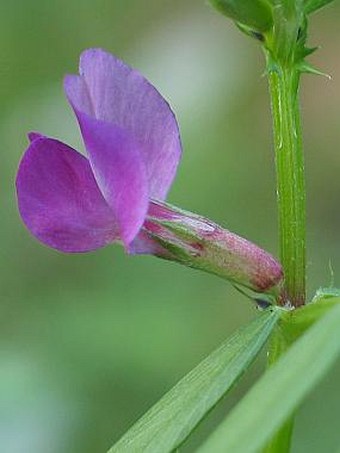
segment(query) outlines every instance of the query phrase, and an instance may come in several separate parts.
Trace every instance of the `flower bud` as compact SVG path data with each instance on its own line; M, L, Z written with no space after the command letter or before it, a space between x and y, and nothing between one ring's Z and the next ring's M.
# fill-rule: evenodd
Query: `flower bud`
M249 241L213 223L209 220L191 213L182 210L164 203L151 201L149 211L146 220L141 231L132 246L131 253L150 253L162 258L178 262L187 266L205 271L249 288L256 292L278 295L283 279L283 274L281 266L270 254Z
M243 25L250 27L259 32L265 32L270 29L273 23L271 8L266 0L210 0L211 4L219 11L226 16Z

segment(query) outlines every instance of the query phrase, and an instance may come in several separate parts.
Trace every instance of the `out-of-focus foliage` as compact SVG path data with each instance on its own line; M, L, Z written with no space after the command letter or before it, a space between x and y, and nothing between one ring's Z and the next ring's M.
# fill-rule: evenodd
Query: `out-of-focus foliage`
M66 1L14 0L0 5L0 147L1 151L0 180L1 231L0 260L1 319L0 342L0 433L1 451L32 453L105 451L150 406L234 330L254 315L252 305L223 280L150 257L128 257L117 247L112 246L92 254L68 256L49 250L30 237L18 217L15 199L14 182L17 164L27 144L25 133L31 129L65 139L69 144L81 148L78 128L62 93L62 78L65 72L76 72L79 53L86 47L101 46L116 54L143 72L172 104L181 125L184 156L169 202L207 216L275 253L277 244L274 178L269 106L265 79L261 77L264 66L262 55L256 42L246 38L230 23L202 1L102 0ZM334 4L312 18L310 44L323 46L312 58L315 64L333 76L333 80L308 76L303 79L303 103L309 210L309 289L311 295L318 286L328 286L330 278L329 259L335 272L335 283L339 285L340 259L339 170L340 67L338 57L338 5ZM340 405L338 387L340 372L339 366L320 385L302 407L295 434L296 452L333 451L337 443L336 428ZM183 451L191 451L244 392L260 371L257 367L251 376L199 429Z

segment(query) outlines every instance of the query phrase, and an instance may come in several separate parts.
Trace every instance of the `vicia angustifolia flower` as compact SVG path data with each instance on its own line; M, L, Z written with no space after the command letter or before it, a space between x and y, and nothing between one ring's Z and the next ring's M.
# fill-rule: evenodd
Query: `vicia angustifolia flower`
M67 75L64 80L65 93L77 117L87 153L86 157L60 141L35 134L31 134L32 141L21 162L17 179L17 188L20 213L28 229L42 242L63 252L83 252L96 249L116 240L121 240L127 248L139 231L145 219L150 198L164 199L174 178L181 153L181 147L177 122L167 103L150 83L138 73L113 56L99 49L90 49L81 54L79 75Z
M62 252L87 252L120 240L129 253L147 253L174 260L186 265L211 272L260 292L269 292L282 283L282 268L272 256L250 242L219 227L211 234L212 223L206 220L164 204L167 193L174 179L181 154L181 146L178 126L175 117L167 103L153 86L139 73L115 57L100 49L88 49L81 55L79 75L67 75L64 80L64 89L78 121L86 151L86 157L59 140L36 133L28 134L31 142L20 163L16 182L19 210L25 224L32 234L45 244Z

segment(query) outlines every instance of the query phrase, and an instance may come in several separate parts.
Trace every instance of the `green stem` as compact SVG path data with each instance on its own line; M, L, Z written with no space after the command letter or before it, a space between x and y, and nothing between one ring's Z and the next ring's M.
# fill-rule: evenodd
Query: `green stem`
M268 74L273 117L274 138L279 219L280 255L285 277L284 291L281 303L289 302L296 307L303 305L305 301L306 260L305 241L306 230L305 221L306 212L305 203L305 185L304 164L298 93L300 71L291 59L280 64L272 61L269 55L268 60ZM264 450L264 453L289 453L294 422L294 413L280 428L270 441ZM272 336L268 359L269 366L278 360L281 355L288 349L294 339L288 339L282 324Z
M279 216L280 255L285 275L285 291L284 302L288 301L296 307L305 303L305 198L304 160L302 146L302 138L298 97L299 71L294 65L279 65L268 62L268 74L272 106L277 183L277 192Z
M280 428L278 432L274 435L270 442L265 448L262 453L286 453L290 452L291 446L291 439L293 431L294 423L294 415L292 415Z
M295 414L292 414L285 422L275 434L263 450L262 453L287 453L290 451L292 435L293 431ZM268 366L270 366L278 360L290 346L292 341L289 341L286 336L282 325L278 325L275 329L271 336L267 362Z

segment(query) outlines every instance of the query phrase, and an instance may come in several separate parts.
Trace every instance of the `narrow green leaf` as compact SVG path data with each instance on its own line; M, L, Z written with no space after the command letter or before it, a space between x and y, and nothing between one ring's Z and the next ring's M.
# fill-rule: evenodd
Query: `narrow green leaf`
M336 305L300 337L282 357L277 363L272 366L254 386L200 449L200 453L220 452L251 453L259 451L315 386L340 355L340 305Z
M333 1L335 0L306 0L305 3L305 12L308 14L318 10L322 8Z
M121 452L160 452L165 453L170 452L176 448L183 442L202 419L232 386L249 366L258 354L278 320L283 309L273 307L263 312L248 325L240 329L187 375L160 400L110 449L108 453Z
M317 295L312 302L304 306L297 310L286 312L281 317L271 335L271 339L269 348L268 363L273 365L301 335L330 310L336 305L340 303L340 298L334 296L340 293L334 288L323 288L317 291ZM294 414L292 414L279 429L270 440L267 446L262 451L262 453L268 453L289 452L294 422Z

